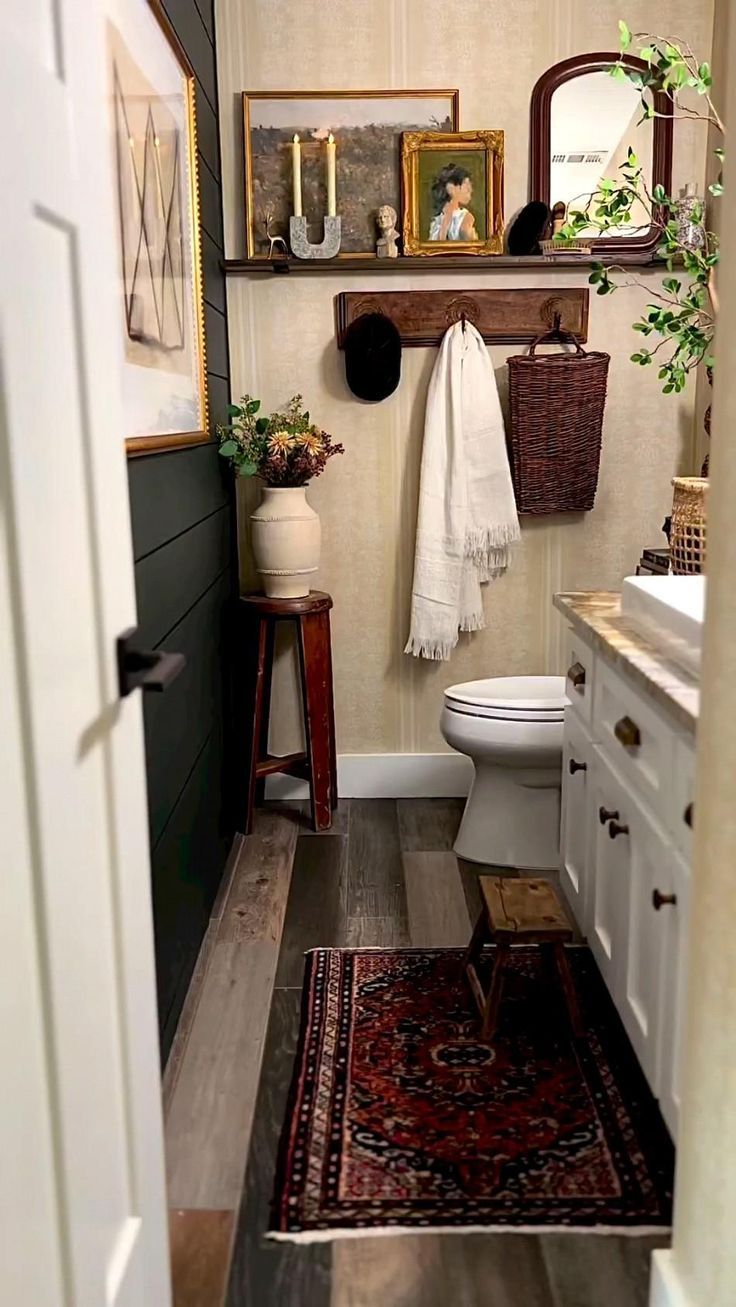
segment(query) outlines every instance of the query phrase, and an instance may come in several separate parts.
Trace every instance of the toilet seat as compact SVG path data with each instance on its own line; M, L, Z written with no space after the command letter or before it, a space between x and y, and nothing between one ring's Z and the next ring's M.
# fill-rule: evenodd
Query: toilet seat
M525 722L561 722L564 718L564 711L568 701L565 692L565 678L560 676L540 676L536 677L502 677L479 680L448 687L444 693L445 707L450 711L468 716L499 720Z

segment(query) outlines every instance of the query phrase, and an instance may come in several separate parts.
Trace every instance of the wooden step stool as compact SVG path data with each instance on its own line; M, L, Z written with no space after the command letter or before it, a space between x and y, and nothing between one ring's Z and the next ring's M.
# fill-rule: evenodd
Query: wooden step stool
M549 951L564 994L573 1032L577 1036L584 1033L577 997L564 947L573 937L573 928L554 886L544 879L483 876L478 879L484 903L465 957L465 971L482 1018L482 1038L491 1040L496 1030L505 969L512 944L537 944ZM496 946L489 992L484 992L476 967L484 946L488 942Z

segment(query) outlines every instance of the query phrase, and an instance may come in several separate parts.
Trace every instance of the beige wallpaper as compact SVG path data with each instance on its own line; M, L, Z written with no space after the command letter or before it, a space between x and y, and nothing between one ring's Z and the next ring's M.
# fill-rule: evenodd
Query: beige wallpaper
M339 752L428 752L444 748L437 726L443 686L482 676L558 671L561 666L561 632L550 602L555 589L617 587L634 568L644 545L661 543L660 526L671 501L670 476L692 470L693 398L661 396L655 374L628 363L638 339L629 328L646 296L637 286L619 290L611 299L591 301L590 346L612 354L599 491L595 511L582 518L526 522L511 572L486 590L487 628L464 637L450 663L430 665L405 656L424 402L435 351L404 350L400 390L379 406L356 402L345 385L342 356L335 347L333 297L339 290L366 289L363 277L229 278L228 298L233 393L256 392L269 409L301 390L321 424L343 442L347 451L308 492L323 524L323 561L318 583L334 597L333 633ZM461 127L502 127L506 135L506 213L511 215L527 198L529 96L536 78L552 63L580 51L616 48L619 15L632 26L679 33L707 58L711 46L712 0L577 3L571 0L446 0L439 6L405 0L216 0L227 254L243 254L241 90L459 86ZM293 672L287 655L279 659L272 747L281 753L294 744ZM404 277L371 278L370 289L469 288L489 283L481 272L412 275L409 259ZM700 128L677 122L675 181L703 177L706 141ZM249 581L248 486L241 503L241 574ZM585 284L585 275L560 271L544 274L544 286ZM494 286L529 286L530 272L494 273ZM515 347L492 350L500 388L505 388L505 358Z

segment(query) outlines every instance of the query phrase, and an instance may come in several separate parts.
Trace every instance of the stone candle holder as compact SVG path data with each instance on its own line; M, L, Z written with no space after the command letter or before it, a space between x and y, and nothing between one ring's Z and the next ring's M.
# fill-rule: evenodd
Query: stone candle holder
M307 219L303 216L299 217L291 216L290 221L290 243L293 256L300 259L332 259L339 253L341 238L341 220L339 216L324 216L323 221L323 241L319 244L312 244L308 238Z

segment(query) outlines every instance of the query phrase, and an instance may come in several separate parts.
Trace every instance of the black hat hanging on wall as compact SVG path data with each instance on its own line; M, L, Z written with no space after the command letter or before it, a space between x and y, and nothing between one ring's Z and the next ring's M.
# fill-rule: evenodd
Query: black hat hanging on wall
M355 319L348 327L344 339L344 346L347 383L352 393L359 399L376 402L385 399L395 391L399 384L401 372L401 340L399 331L390 319L379 313L366 313Z

